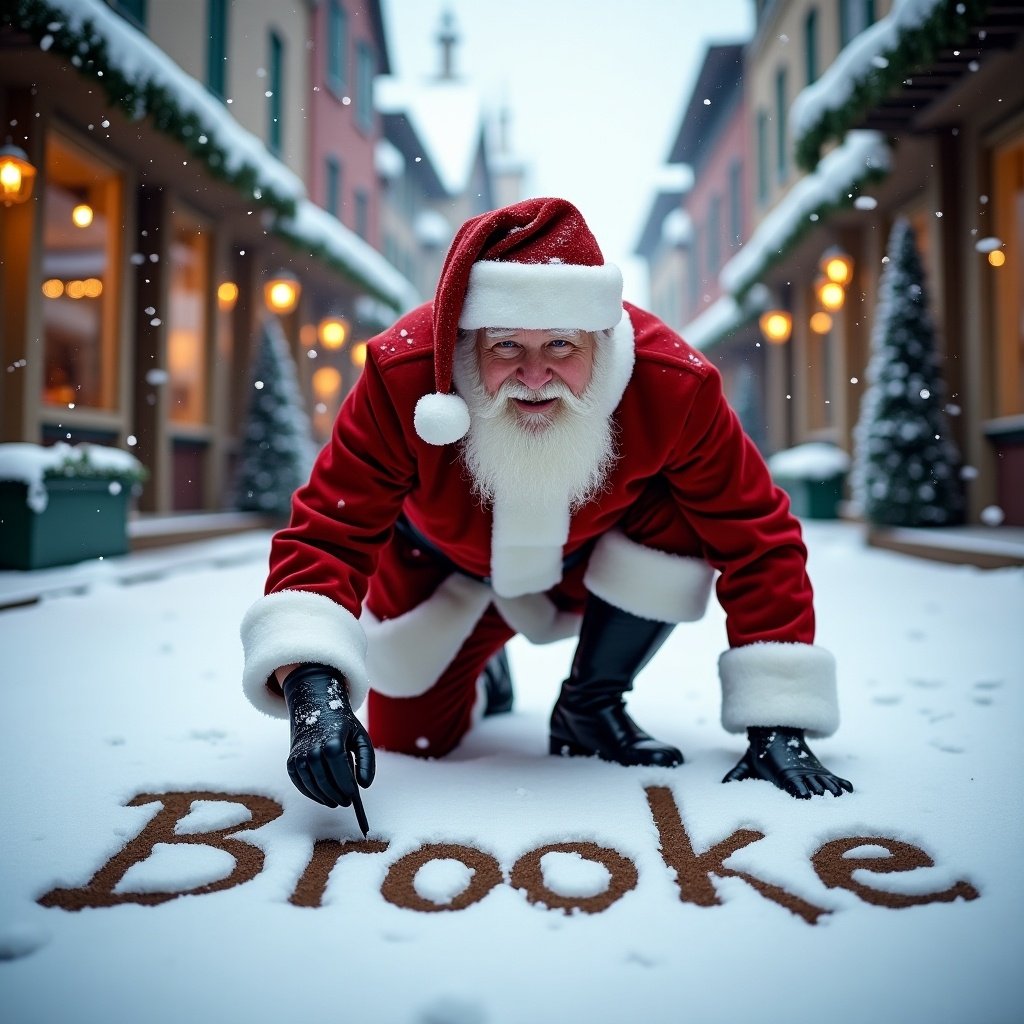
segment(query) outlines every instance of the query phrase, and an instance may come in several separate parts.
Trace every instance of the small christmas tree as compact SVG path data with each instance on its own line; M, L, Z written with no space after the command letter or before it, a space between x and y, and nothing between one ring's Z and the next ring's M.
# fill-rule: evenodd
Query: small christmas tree
M860 418L855 431L855 457L851 480L854 500L869 523L912 527L954 525L963 521L965 501L960 474L960 455L952 440L944 408L945 387L935 350L935 332L929 315L924 277L912 227L906 219L898 219L889 237L887 263L883 270L867 375L868 385L862 400Z
M293 492L307 481L316 453L309 419L304 407L293 362L285 336L276 321L267 320L262 327L259 350L253 373L251 394L242 443L235 489L235 508L246 511L256 511L276 516L287 516Z

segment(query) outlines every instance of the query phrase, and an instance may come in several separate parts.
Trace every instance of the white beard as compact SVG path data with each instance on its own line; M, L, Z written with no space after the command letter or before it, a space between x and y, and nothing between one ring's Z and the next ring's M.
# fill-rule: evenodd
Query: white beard
M488 395L480 377L475 341L467 340L458 344L453 369L454 382L469 408L471 426L461 445L462 457L473 482L473 492L487 505L505 500L520 508L534 509L567 508L570 514L599 494L618 455L611 417L599 407L601 356L595 351L593 378L579 398L564 384L554 382L536 391L514 381L506 382L495 396ZM518 412L512 398L532 400L559 399L551 413L526 414Z

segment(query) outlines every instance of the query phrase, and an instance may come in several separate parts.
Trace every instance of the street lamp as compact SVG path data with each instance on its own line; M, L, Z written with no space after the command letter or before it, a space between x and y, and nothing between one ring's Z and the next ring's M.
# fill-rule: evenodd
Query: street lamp
M5 206L24 203L31 197L37 168L29 162L27 154L20 147L13 145L9 139L0 149L0 198Z
M827 312L836 312L842 308L845 301L845 291L842 285L826 278L819 278L814 285L820 303Z
M790 339L792 328L792 316L788 311L780 309L771 309L764 312L759 319L759 326L763 336L769 342L775 344L782 344Z
M301 291L301 284L295 275L286 271L280 271L264 283L264 299L266 306L270 312L280 315L290 313L296 308Z
M238 298L239 290L238 285L231 281L223 281L218 287L217 292L218 304L220 309L225 312L229 312L234 309Z

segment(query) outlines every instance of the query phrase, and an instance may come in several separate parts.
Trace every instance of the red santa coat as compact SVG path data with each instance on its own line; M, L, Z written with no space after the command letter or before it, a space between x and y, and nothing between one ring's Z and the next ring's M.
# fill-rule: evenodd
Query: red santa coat
M570 516L567 508L484 508L474 495L456 445L434 446L419 438L413 426L416 402L434 388L430 304L415 309L369 343L365 370L345 402L307 484L295 494L290 525L274 536L266 593L243 619L244 689L257 708L283 717L284 703L268 679L277 667L296 662L329 663L345 676L357 707L370 686L393 697L418 695L433 685L491 602L512 627L537 643L573 635L587 590L637 615L668 622L693 621L703 616L713 579L726 617L729 648L720 658L723 726L736 733L751 725L789 725L827 736L838 726L834 658L814 643L814 612L800 527L724 396L718 371L656 317L630 304L598 356L605 370L601 407L615 418L620 455L601 494ZM449 564L393 533L401 515Z

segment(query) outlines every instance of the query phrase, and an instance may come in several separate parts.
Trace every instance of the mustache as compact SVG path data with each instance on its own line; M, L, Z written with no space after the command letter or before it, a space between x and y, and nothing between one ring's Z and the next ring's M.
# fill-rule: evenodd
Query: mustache
M515 399L533 402L540 402L556 399L563 401L572 408L578 407L582 402L565 383L557 381L551 381L539 388L533 389L518 381L511 380L505 382L493 396L488 396L477 412L480 417L486 419L497 419L506 411L508 401Z

